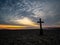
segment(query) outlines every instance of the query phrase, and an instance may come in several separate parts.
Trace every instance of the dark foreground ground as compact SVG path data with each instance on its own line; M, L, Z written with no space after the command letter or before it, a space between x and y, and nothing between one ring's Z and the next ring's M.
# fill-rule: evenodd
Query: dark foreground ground
M22 30L18 31L20 30L16 31L17 30L13 31L5 30L0 30L0 45L60 45L60 29L44 29L44 35L40 36L39 33L39 29L29 29L27 30Z

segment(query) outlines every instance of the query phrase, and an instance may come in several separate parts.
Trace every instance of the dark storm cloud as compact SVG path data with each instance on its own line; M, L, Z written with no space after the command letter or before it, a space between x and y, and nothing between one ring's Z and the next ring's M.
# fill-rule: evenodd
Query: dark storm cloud
M16 24L14 22L10 22L10 20L21 19L23 17L29 17L27 18L34 20L32 21L36 22L40 16L43 20L44 18L45 23L49 25L53 24L53 25L57 23L60 23L60 0L0 0L0 24Z

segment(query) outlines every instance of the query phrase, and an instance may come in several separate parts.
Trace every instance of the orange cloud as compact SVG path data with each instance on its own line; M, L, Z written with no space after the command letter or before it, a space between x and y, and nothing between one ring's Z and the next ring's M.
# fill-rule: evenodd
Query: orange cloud
M19 29L23 29L27 27L28 26L22 26L10 25L0 25L0 29L14 29L12 30Z

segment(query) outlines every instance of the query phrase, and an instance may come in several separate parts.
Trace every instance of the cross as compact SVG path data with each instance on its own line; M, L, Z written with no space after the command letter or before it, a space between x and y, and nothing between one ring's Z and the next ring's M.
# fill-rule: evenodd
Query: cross
M40 35L43 35L42 23L43 23L45 22L41 21L41 17L37 23L40 23Z

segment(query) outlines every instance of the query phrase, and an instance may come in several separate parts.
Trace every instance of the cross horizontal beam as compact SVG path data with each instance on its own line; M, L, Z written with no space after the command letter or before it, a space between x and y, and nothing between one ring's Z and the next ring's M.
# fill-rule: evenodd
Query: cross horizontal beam
M41 21L37 21L37 23L45 23L43 21L39 22Z

